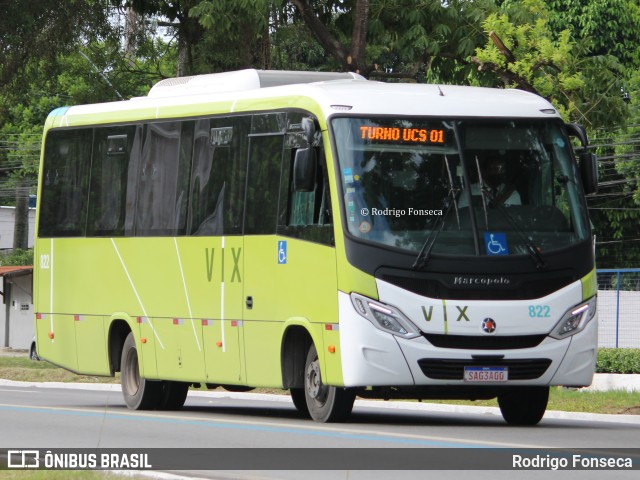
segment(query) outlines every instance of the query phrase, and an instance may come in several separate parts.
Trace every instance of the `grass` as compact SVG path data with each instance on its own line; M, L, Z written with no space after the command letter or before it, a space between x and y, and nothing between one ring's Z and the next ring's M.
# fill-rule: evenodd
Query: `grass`
M567 389L560 387L552 387L550 394L548 409L552 410L612 414L640 414L640 392L613 391L601 392ZM34 362L25 357L0 356L0 378L9 380L37 382L102 383L119 383L119 374L115 377L104 377L77 375L44 361ZM480 401L428 400L424 402L486 406L498 406L495 400ZM264 393L287 394L285 390L269 389L256 389L255 392Z
M576 389L566 389L562 387L551 387L549 401L547 409L561 411L594 413L611 414L640 414L640 392L628 392L619 390L602 392L596 391L588 391ZM482 406L498 406L497 400L466 401L444 400L427 400L424 402Z
M32 361L27 358L20 356L0 356L0 378L10 380L32 382L53 382L76 383L119 383L119 375L116 377L104 377L84 375L78 375L58 367L45 361Z

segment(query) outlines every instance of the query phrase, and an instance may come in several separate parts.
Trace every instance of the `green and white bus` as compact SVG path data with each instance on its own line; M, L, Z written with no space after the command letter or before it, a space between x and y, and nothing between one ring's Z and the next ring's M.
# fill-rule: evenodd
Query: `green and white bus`
M288 389L298 411L320 422L346 420L356 398L481 399L497 397L505 420L511 424L537 424L545 413L550 385L585 386L591 383L595 366L597 335L594 245L584 196L597 186L595 157L587 152L587 137L579 126L565 124L551 104L537 96L517 90L371 82L353 74L245 70L160 81L144 99L60 108L50 114L45 124L39 187L34 287L38 356L76 373L111 376L120 371L125 404L132 409L174 409L182 407L191 383L242 391L260 387ZM574 154L570 136L582 142Z

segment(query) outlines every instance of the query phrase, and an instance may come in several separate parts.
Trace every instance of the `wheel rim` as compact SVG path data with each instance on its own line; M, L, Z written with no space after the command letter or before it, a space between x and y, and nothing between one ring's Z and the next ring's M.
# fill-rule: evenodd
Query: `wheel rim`
M128 351L124 367L124 386L130 395L135 395L139 389L140 379L138 368L137 352L135 348L132 348Z
M308 397L314 400L315 403L322 405L325 403L328 395L329 388L322 383L321 378L319 362L317 356L316 359L308 365L305 378L305 385Z

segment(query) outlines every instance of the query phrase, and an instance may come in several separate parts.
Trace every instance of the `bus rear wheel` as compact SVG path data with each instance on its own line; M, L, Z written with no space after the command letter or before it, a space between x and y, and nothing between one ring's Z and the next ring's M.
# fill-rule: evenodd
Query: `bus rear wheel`
M306 360L305 366L304 393L309 414L314 421L321 422L338 422L346 420L351 413L355 397L353 392L343 388L325 385L322 381L319 359L315 346L311 344Z
M133 333L129 333L124 343L121 359L121 382L123 397L128 408L135 410L147 410L156 408L162 392L163 382L155 381L151 381L141 377L139 367L137 349Z
M498 396L498 402L503 418L508 424L516 426L530 426L535 425L540 422L545 413L548 402L549 392L549 387L513 387L503 394Z

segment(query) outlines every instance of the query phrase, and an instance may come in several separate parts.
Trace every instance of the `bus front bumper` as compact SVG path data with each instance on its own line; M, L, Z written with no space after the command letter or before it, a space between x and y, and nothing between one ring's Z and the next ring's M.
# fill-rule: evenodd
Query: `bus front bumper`
M420 386L493 386L526 385L547 386L560 385L578 387L591 385L596 359L597 331L597 316L593 318L581 332L562 340L546 337L537 347L520 349L480 350L435 347L423 337L405 339L377 329L373 324L354 311L349 295L339 292L340 315L340 337L344 387ZM477 382L465 380L464 367L507 368L506 380Z

